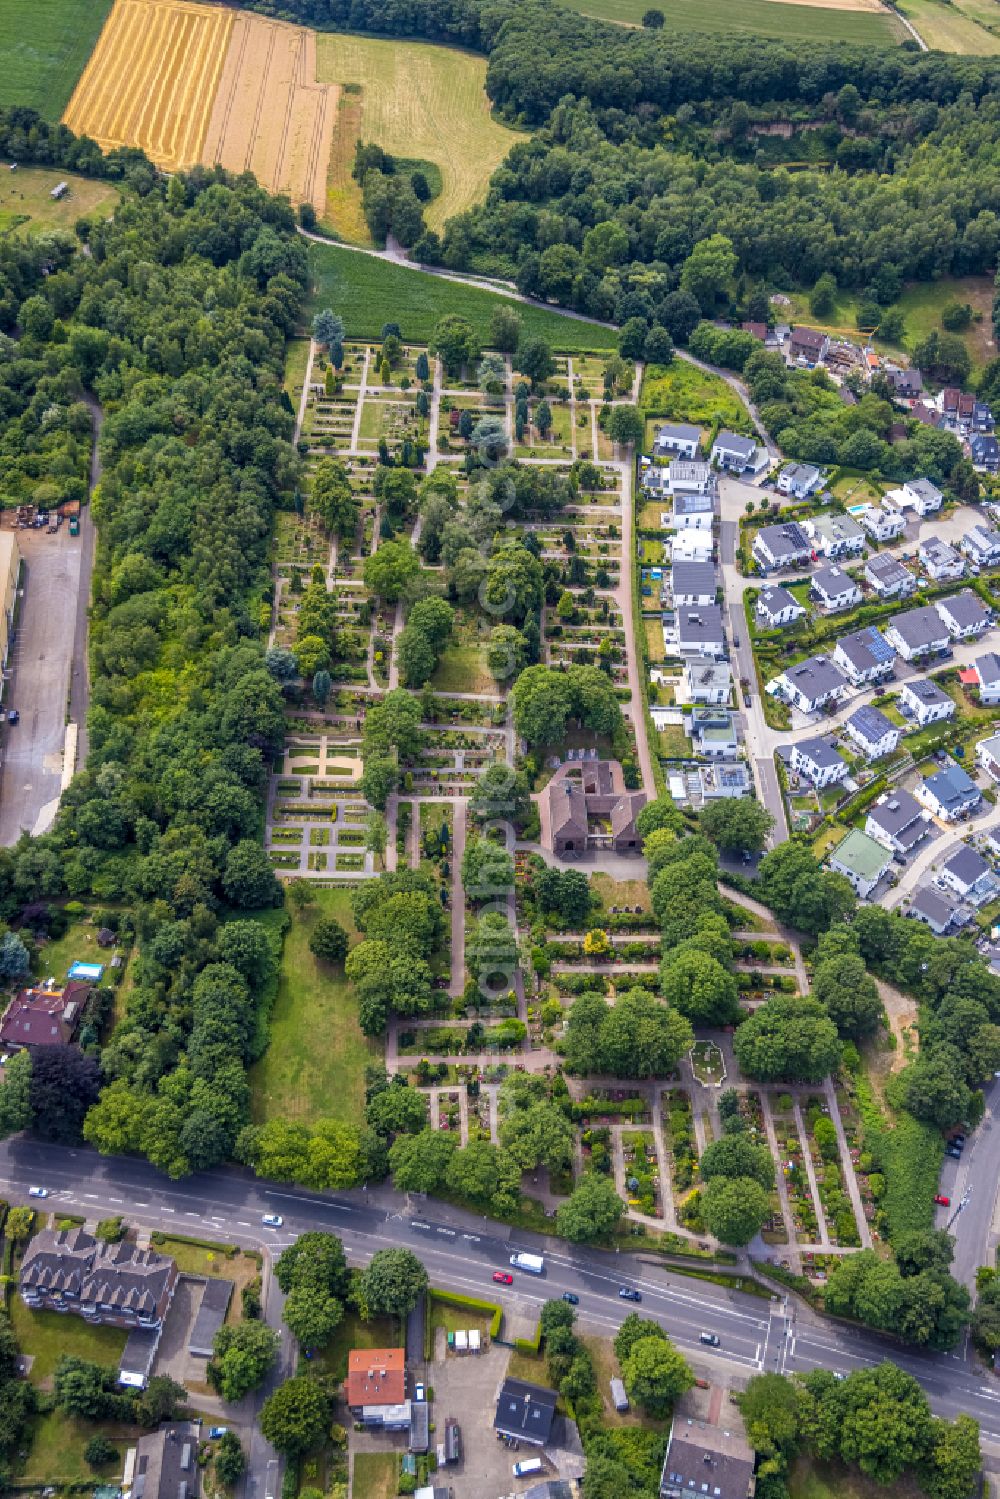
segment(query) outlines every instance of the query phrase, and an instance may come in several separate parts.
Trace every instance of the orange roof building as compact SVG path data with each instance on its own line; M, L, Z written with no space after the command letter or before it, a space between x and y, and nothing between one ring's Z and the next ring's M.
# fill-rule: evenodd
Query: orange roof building
M394 1406L402 1404L406 1398L405 1351L401 1348L388 1349L356 1349L349 1352L347 1388L347 1403L352 1411L375 1406Z

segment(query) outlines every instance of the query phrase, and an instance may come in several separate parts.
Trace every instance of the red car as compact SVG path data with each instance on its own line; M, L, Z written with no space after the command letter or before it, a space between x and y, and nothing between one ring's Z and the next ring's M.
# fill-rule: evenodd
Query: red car
M945 1206L945 1207L950 1206L950 1197L942 1194L936 1194L933 1200L936 1205Z
M493 1272L492 1280L496 1283L506 1285L513 1285L513 1276L506 1272L500 1271Z

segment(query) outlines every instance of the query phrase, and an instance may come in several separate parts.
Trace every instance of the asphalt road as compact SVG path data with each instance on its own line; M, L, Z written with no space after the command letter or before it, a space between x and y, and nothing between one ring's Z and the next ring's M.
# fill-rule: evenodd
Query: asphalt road
M888 1340L823 1319L776 1294L770 1300L674 1274L650 1256L606 1253L527 1235L437 1202L414 1203L386 1188L324 1196L256 1180L237 1170L218 1170L174 1184L141 1160L100 1157L85 1148L73 1150L17 1137L0 1145L0 1189L11 1201L26 1201L29 1184L47 1187L51 1208L71 1208L94 1217L121 1212L134 1224L255 1245L277 1252L306 1229L324 1229L339 1234L353 1264L364 1264L377 1248L405 1245L420 1255L434 1284L501 1301L510 1312L534 1318L543 1301L570 1290L579 1296L580 1323L609 1334L632 1306L618 1297L620 1285L640 1290L643 1314L659 1321L701 1374L723 1373L737 1386L760 1370L806 1371L818 1366L844 1372L889 1358L918 1377L938 1414L953 1417L963 1410L980 1421L985 1446L1000 1454L1000 1385L964 1351L953 1354L923 1354L906 1350ZM505 1268L515 1247L545 1253L547 1273L539 1279L515 1270L511 1288L492 1284L492 1271ZM273 1454L255 1433L246 1499L265 1499ZM267 1212L283 1215L282 1229L266 1230L260 1219ZM702 1330L717 1333L721 1347L711 1350L699 1342ZM285 1335L282 1375L295 1357ZM280 1304L268 1297L268 1315L276 1316Z
M955 1277L974 1290L976 1270L980 1265L993 1265L1000 1236L994 1226L1000 1182L1000 1082L995 1080L985 1091L986 1107L983 1120L969 1137L960 1162L945 1156L938 1191L951 1199L950 1207L937 1209L937 1227L949 1227L955 1239L955 1254L952 1269Z

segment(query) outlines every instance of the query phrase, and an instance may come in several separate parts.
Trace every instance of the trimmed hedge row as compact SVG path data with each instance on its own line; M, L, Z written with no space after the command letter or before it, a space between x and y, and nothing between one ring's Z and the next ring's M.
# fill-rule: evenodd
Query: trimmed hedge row
M498 1336L503 1318L503 1308L499 1304L453 1292L430 1288L429 1299L447 1305L470 1309L490 1314L491 1318L489 1332L491 1339Z

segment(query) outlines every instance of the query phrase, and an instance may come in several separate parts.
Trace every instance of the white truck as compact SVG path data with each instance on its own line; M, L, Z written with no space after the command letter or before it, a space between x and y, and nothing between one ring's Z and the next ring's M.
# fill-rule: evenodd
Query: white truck
M544 1271L544 1257L524 1252L516 1252L510 1256L509 1262L512 1267L535 1275L542 1275Z

